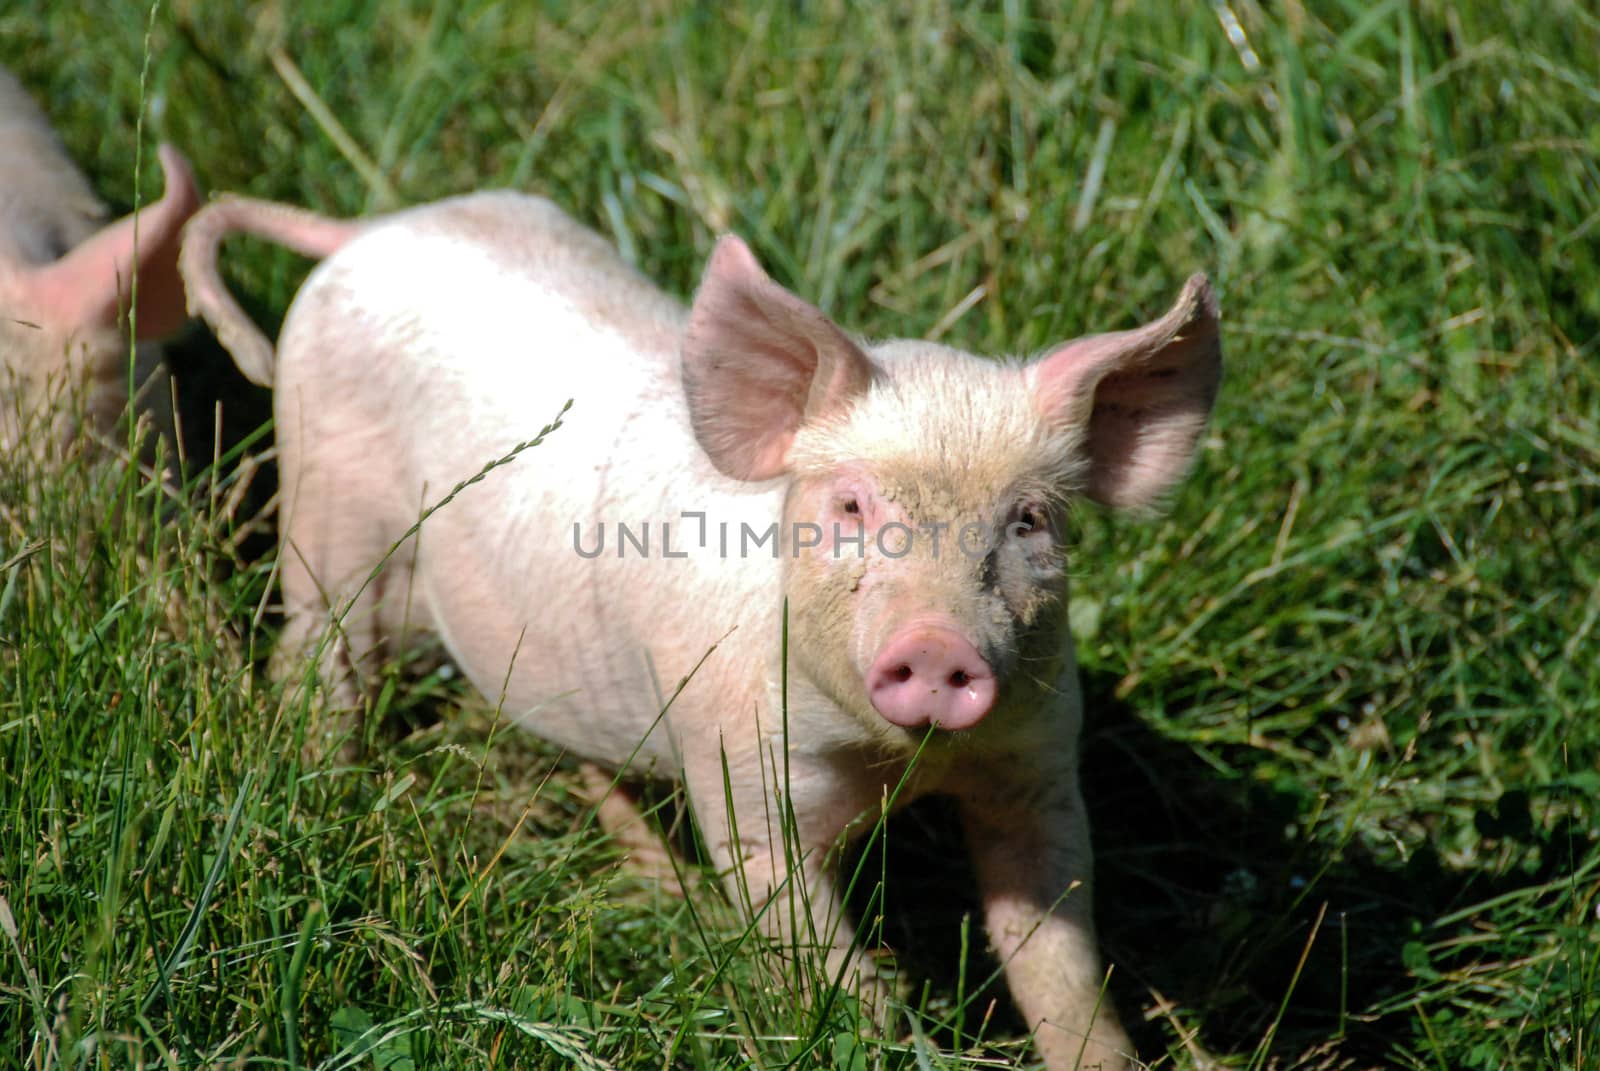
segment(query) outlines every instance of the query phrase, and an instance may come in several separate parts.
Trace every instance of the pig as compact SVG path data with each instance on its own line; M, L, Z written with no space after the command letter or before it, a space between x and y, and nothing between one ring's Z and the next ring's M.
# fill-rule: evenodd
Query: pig
M1066 512L1083 500L1137 513L1159 501L1191 463L1221 379L1218 309L1206 277L1191 277L1169 312L1137 328L1064 342L1033 359L987 359L925 340L864 341L770 278L739 237L719 239L688 309L633 268L607 242L545 199L511 192L481 192L350 225L234 198L198 214L182 262L195 310L244 353L241 370L273 386L281 473L283 646L314 657L340 708L360 707L360 683L376 662L433 635L480 691L529 730L582 758L634 776L681 778L709 851L731 894L782 941L819 945L833 976L852 977L869 1000L882 997L841 916L837 850L891 807L934 792L955 798L978 879L988 935L1048 1068L1131 1068L1136 1058L1104 988L1091 910L1092 858L1076 763L1083 706L1068 621ZM232 226L331 252L295 296L274 349L215 286L215 234Z
M50 455L83 432L108 434L127 409L129 398L129 337L123 321L131 321L137 340L132 381L140 401L158 430L171 431L171 400L159 349L149 342L175 332L187 319L177 264L181 228L200 203L190 166L175 148L163 144L158 151L167 186L161 200L106 226L106 209L65 152L51 126L13 74L0 67L0 449L28 448ZM81 414L66 397L83 392ZM137 272L137 304L130 302Z

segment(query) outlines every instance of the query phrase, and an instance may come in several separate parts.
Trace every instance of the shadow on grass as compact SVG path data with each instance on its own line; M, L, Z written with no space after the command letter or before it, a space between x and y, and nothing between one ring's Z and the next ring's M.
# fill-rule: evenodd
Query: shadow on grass
M166 362L175 383L175 409L187 476L191 478L218 458L222 461L217 477L223 484L239 473L242 452L257 460L273 445L270 433L261 429L272 417L271 391L250 383L238 370L229 354L208 331L193 326L163 345ZM259 463L233 512L240 523L256 517L269 505L278 485L275 459ZM276 522L252 525L236 549L242 564L263 561L275 551L277 539Z
M1398 1048L1411 1048L1418 1026L1407 1012L1376 1015L1369 1010L1419 985L1407 961L1421 946L1428 924L1452 912L1557 876L1561 868L1552 851L1544 873L1497 876L1452 872L1429 846L1398 868L1372 859L1352 844L1336 857L1297 836L1307 799L1226 778L1185 745L1159 736L1112 696L1115 679L1085 677L1088 723L1081 766L1097 857L1096 909L1103 953L1116 966L1109 991L1146 1060L1179 1045L1177 1030L1201 1027L1195 1042L1213 1054L1253 1053L1271 1033L1270 1054L1291 1061L1320 1053L1335 1066L1388 1066ZM891 822L886 851L867 860L868 874L885 868L891 893L882 933L916 990L926 981L934 993L956 993L964 919L969 918L968 985L988 976L996 965L984 946L981 916L955 810L946 800L921 800ZM971 1038L989 1015L988 1037L1002 1037L1023 1029L998 979L962 1016L961 1032ZM1138 1012L1157 1002L1157 993L1180 1012L1142 1022ZM866 897L851 901L858 913Z

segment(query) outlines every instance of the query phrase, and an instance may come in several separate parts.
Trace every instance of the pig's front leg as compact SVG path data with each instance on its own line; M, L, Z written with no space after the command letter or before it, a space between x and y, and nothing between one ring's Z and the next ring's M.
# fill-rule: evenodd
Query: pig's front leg
M1018 791L1016 781L963 794L960 801L966 837L976 868L990 941L1004 968L1016 1003L1034 1033L1035 1043L1049 1071L1119 1071L1136 1066L1131 1045L1110 1002L1101 992L1103 979L1092 918L1092 862L1088 827L1075 773L1070 770L1036 782L1032 791Z
M721 754L686 757L685 776L697 823L731 898L753 917L782 962L780 981L799 981L814 1002L835 980L866 1004L871 1015L880 1020L887 1008L888 989L869 958L851 947L856 933L845 913L837 881L837 855L847 826L874 805L870 793L826 763L791 755L787 771L773 766L783 758L728 746L725 778ZM785 816L783 786L788 784L789 814Z

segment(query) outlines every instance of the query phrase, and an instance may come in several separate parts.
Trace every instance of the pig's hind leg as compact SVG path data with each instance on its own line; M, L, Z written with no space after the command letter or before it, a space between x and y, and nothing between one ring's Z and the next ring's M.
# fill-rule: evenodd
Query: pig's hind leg
M625 854L627 871L656 882L667 895L682 898L687 894L680 875L688 875L690 866L673 848L641 806L643 798L639 787L619 778L600 766L586 762L578 765L584 794L593 804L599 824Z
M359 756L365 709L382 665L423 629L410 627L423 616L423 600L413 596L415 540L399 541L405 529L385 523L380 494L365 495L364 483L377 483L369 468L333 464L325 455L303 465L293 444L284 444L284 524L279 563L285 622L274 657L273 676L291 684L290 692L314 707L304 752L318 759L331 754L348 761ZM367 473L367 478L343 479L337 488L318 478L318 472Z

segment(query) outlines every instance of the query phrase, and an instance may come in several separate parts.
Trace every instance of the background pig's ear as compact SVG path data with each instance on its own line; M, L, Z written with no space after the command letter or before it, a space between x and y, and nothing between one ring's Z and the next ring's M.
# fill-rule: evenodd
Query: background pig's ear
M1162 317L1134 330L1087 337L1062 344L1033 367L1040 405L1049 420L1065 425L1087 425L1085 445L1090 461L1087 492L1091 498L1118 509L1149 506L1181 476L1191 461L1221 380L1221 356L1216 298L1205 275L1191 276L1173 308Z
M185 303L177 263L182 227L199 206L199 197L187 160L170 145L161 145L159 153L167 187L161 200L113 223L85 240L56 262L31 272L22 282L26 304L68 329L116 324L118 315L127 308L135 253L135 220L137 224L138 301L135 316L138 337L153 338L172 333L186 320Z
M823 313L769 279L747 246L735 236L725 236L717 242L693 304L682 353L684 387L697 440L720 472L741 480L765 480L781 474L796 431L803 422L836 413L869 386L877 372L865 354Z

